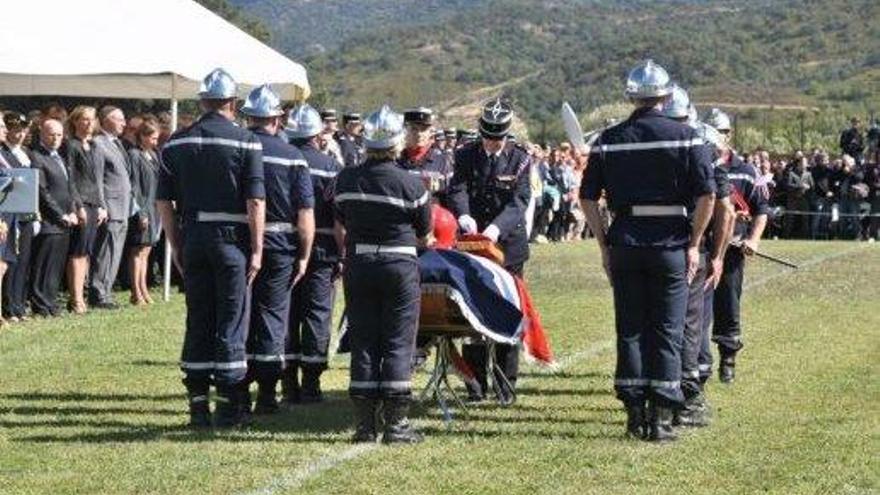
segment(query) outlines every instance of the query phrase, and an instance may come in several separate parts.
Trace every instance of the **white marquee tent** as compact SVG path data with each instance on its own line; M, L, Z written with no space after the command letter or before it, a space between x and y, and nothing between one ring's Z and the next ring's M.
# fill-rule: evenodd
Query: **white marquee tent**
M192 0L21 0L3 6L3 25L0 29L0 96L26 95L167 99L171 100L173 122L176 127L178 100L195 98L200 81L214 68L221 67L227 70L239 84L243 96L251 87L270 82L284 99L302 101L308 97L310 89L305 68L265 45ZM170 294L170 257L166 249L165 270L165 300Z
M287 100L305 100L310 91L305 68L270 48L192 0L25 0L4 7L4 24L0 31L0 95L45 95L99 97L175 99L194 98L200 80L215 67L223 67L241 84L243 92L255 85L270 82Z

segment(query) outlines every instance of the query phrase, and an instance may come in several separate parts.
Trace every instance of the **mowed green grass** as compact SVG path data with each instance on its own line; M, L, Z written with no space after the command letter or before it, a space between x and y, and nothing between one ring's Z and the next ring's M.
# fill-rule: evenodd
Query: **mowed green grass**
M732 387L710 382L709 395L714 408L714 424L709 428L686 432L676 444L659 446L623 438L624 415L611 390L614 358L611 292L599 267L596 246L591 242L536 248L526 274L563 371L555 375L532 365L523 366L519 402L507 410L490 404L471 408L448 428L434 405L417 410L415 423L428 434L421 446L353 448L349 443L351 414L346 396L348 356L335 357L324 382L329 401L260 421L247 431L192 433L185 428L186 408L177 363L184 319L182 297L176 294L171 304L16 325L0 334L0 493L377 493L571 494L592 493L877 493L880 488L880 305L880 246L844 243L765 242L766 251L806 264L797 272L762 261L749 262L744 309L746 347L738 363L738 380Z

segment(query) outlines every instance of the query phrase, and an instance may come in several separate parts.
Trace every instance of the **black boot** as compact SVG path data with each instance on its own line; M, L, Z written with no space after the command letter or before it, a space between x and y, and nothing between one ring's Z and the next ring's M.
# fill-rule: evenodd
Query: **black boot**
M302 369L302 385L300 395L300 401L303 403L318 403L323 401L323 396L320 385L320 377L324 369L323 365L304 365Z
M649 409L648 433L647 440L654 442L664 442L677 440L677 434L674 429L672 424L673 416L673 409L652 403Z
M728 384L733 382L735 378L735 354L729 354L721 357L721 360L719 368L719 378L722 383L726 383Z
M708 407L703 398L703 394L698 394L686 400L683 408L675 412L673 422L674 426L691 427L704 427L709 425L709 420Z
M626 434L637 439L645 439L647 429L645 404L641 403L635 403L633 404L626 404L627 421L626 426Z
M377 439L377 410L378 402L376 399L362 398L352 398L354 404L357 424L355 432L351 440L355 443L374 443Z
M218 386L217 393L214 420L214 426L218 428L233 428L242 426L244 423L244 415L243 396L240 386Z
M290 365L282 371L281 388L283 402L288 405L296 404L300 402L300 388L298 378L298 367L295 365Z
M279 405L276 396L276 385L275 381L268 381L259 382L256 404L254 408L254 415L268 415L277 413L279 410Z
M386 444L399 443L407 443L411 444L423 442L424 438L413 428L408 419L408 412L410 400L408 397L404 398L397 397L383 400L384 431L382 442Z
M487 347L481 343L476 344L462 344L462 358L467 363L474 375L476 386L470 384L466 384L469 402L480 402L485 400L488 387L487 375L486 370L487 366L488 354Z
M189 413L190 417L189 426L195 428L210 428L212 424L207 392L203 395L191 395L188 397L189 403Z

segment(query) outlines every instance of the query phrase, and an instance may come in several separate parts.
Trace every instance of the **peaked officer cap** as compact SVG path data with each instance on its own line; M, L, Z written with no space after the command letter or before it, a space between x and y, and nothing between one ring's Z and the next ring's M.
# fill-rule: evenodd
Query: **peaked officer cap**
M281 116L284 112L281 106L281 99L273 90L270 85L266 84L253 89L249 94L245 103L241 108L241 112L247 116L260 118Z
M347 112L343 114L342 120L344 124L362 122L362 117L361 113L357 112Z
M676 84L673 84L671 96L664 105L663 112L667 117L675 119L683 119L688 117L690 105L689 97L686 91Z
M323 131L323 123L320 115L314 108L307 104L302 104L293 110L288 119L285 131L290 138L295 139L301 139L310 138L317 135Z
M446 138L449 139L457 138L458 132L455 128L449 128L444 131L444 133Z
M408 109L404 111L404 123L407 124L411 123L425 126L429 126L433 124L433 112L431 109L423 107L417 107L419 108Z
M321 111L320 114L321 119L325 121L337 121L337 112L335 109L329 108Z
M236 83L230 74L221 68L217 68L207 75L202 81L198 95L202 99L213 99L217 100L230 99L236 97L237 88Z
M366 120L364 126L364 143L367 148L380 150L393 148L401 143L404 135L403 116L393 111L388 105L384 105L381 109L369 115Z
M653 60L649 59L638 65L630 71L626 83L626 88L625 92L626 96L635 99L641 99L668 96L672 90L670 77L664 68L654 63Z
M706 123L708 124L718 131L731 131L731 124L729 116L724 112L717 108L712 108L709 113L706 119Z
M480 133L484 138L495 139L503 138L508 134L512 121L513 111L510 105L499 98L491 101L484 106L479 122L480 126Z

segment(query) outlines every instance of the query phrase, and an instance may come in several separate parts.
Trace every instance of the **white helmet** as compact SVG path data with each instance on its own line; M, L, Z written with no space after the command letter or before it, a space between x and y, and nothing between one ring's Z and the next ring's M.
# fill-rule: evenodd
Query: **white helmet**
M381 109L369 115L364 124L364 143L367 148L378 150L394 148L402 143L404 135L404 131L403 116L393 111L388 105L384 105Z
M237 86L231 75L222 68L217 68L210 72L203 80L200 86L198 95L201 99L210 100L224 100L236 97Z
M628 98L639 99L661 97L669 95L672 90L670 77L664 68L656 64L650 58L631 70L627 78L625 94Z
M291 112L286 125L285 131L291 139L304 139L313 137L321 133L324 127L320 114L314 108L307 104L303 104Z
M270 85L266 84L253 89L249 94L245 103L240 111L247 116L260 118L275 117L282 115L284 112L281 106L281 99L273 90Z
M715 129L720 132L731 130L731 122L729 116L724 112L717 108L712 108L704 121Z
M689 114L690 102L687 92L676 84L672 84L672 96L666 102L663 108L663 112L667 117L675 119L682 119L687 118Z

